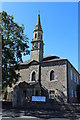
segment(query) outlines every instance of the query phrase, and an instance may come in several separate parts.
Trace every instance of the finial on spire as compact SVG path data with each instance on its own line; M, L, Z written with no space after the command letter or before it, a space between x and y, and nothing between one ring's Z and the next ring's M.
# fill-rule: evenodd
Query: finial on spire
M38 11L39 13L40 16L40 10Z

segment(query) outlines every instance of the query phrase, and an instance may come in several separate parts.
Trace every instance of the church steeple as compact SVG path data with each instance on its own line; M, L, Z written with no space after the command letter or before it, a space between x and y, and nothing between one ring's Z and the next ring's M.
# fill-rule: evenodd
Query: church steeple
M43 44L44 46L43 41L43 31L41 25L40 18L40 14L39 12L37 21L33 34L33 38L31 42L31 60L35 60L39 62L41 62L43 58Z
M37 31L42 31L43 33L40 20L40 14L39 12L37 22L35 27L34 32Z
M41 25L40 18L40 14L39 12L37 22L35 28L33 32L34 34L33 33L33 37L32 41L39 40L41 40L42 42L43 32Z
M40 14L38 14L37 24L35 25L40 25L41 24L40 21Z

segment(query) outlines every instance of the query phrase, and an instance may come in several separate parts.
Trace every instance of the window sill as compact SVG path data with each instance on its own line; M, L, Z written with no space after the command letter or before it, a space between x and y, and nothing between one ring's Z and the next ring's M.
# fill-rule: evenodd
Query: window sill
M51 82L57 82L59 80L50 80L52 81L48 81Z
M33 83L38 81L29 81L29 83Z
M30 81L27 83L31 84L35 84L39 82L37 81Z

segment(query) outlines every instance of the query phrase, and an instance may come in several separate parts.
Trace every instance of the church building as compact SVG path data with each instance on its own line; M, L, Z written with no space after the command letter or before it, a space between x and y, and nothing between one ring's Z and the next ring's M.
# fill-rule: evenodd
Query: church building
M21 63L20 67L20 71L19 71L21 76L15 86L13 92L13 106L22 106L26 103L24 102L33 102L33 97L45 97L45 102L56 99L56 101L61 101L66 103L69 102L69 103L78 102L77 95L77 85L79 85L80 83L79 73L74 67L68 60L68 59L57 57L59 56L47 56L45 57L43 53L44 53L44 45L43 34L43 30L41 24L40 18L40 14L38 14L38 18L37 21L33 34L33 38L31 42L31 55L30 60L24 61L26 62ZM8 100L11 98L7 98Z

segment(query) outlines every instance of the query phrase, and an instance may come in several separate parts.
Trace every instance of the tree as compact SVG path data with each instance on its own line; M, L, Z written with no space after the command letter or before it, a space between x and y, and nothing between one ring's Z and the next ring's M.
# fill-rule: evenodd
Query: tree
M22 58L22 54L24 55L28 55L30 53L28 43L29 41L27 37L24 33L24 25L22 24L21 26L14 22L14 20L13 16L8 15L7 12L4 11L0 13L2 16L2 23L0 24L2 31L2 87L3 91L6 91L7 86L9 85L11 87L13 83L14 85L20 76L20 74L15 72L17 71L16 70L20 71L19 70L21 61L22 62L23 62Z

